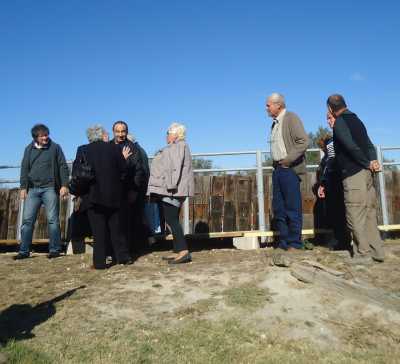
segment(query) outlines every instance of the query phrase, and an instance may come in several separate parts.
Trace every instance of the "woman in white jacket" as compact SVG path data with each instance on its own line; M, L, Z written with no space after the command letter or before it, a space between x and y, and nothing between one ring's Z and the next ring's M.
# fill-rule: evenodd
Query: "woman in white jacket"
M179 211L185 199L194 195L194 180L192 164L192 159L189 147L185 141L186 128L183 124L174 123L168 128L167 135L167 141L168 145L159 151L155 156L151 164L150 175L147 194L153 199L160 201L163 209L165 219L171 230L173 237L174 255L169 257L164 258L170 264L177 264L190 262L191 258L179 219Z

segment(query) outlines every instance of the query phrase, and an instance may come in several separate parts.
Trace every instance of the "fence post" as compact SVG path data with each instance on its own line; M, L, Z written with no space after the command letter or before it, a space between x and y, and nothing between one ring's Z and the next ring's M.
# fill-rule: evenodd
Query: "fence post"
M187 197L184 202L183 207L184 226L184 233L185 235L190 233L189 214L189 197Z
M382 212L382 219L383 225L389 225L388 213L387 206L386 193L385 178L383 162L383 155L382 151L381 146L376 146L378 160L381 166L382 170L378 175L380 193L380 197Z
M256 179L257 188L258 208L258 214L259 230L261 231L266 231L265 222L264 197L264 193L263 176L262 154L261 150L257 150L256 153L256 164L257 168Z

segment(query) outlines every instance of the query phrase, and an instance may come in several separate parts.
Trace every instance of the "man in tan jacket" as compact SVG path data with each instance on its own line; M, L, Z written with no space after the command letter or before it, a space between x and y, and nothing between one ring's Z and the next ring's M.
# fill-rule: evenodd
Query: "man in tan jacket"
M283 96L277 93L273 93L267 98L266 107L268 114L273 120L270 139L271 143L271 157L273 161L273 199L272 203L275 223L279 233L279 247L286 250L291 249L300 249L304 246L301 240L302 222L302 202L300 189L301 175L305 174L306 170L305 159L305 153L309 143L308 137L301 121L297 115L286 110L285 100Z

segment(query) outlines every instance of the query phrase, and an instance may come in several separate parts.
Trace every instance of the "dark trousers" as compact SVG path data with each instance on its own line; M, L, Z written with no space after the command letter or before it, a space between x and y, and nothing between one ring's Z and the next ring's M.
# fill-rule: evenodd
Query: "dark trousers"
M94 206L88 210L88 216L94 237L93 262L95 269L102 269L106 268L106 254L109 250L110 243L114 255L118 263L124 263L130 258L124 237L120 232L119 214L118 210L98 206Z
M325 206L326 210L325 214L327 221L327 227L333 229L334 249L339 250L352 250L351 245L351 235L349 230L347 227L345 212L344 196L342 182L340 177L333 174L329 176L326 188L326 193Z
M120 210L120 219L122 227L122 232L125 237L129 251L133 255L148 248L148 239L149 233L144 219L144 208L145 202L144 195L138 195L135 201L131 203L127 200L122 203Z
M169 226L171 230L173 237L173 248L174 252L178 253L184 250L188 250L187 244L184 235L183 230L180 224L179 219L179 214L180 208L164 202L162 202L164 217L166 222Z
M274 169L272 177L273 187L273 201L272 201L274 216L276 227L280 233L279 238L279 247L286 249L290 247L298 248L302 247L301 237L302 223L302 204L300 188L300 179L291 168L285 168L278 166Z

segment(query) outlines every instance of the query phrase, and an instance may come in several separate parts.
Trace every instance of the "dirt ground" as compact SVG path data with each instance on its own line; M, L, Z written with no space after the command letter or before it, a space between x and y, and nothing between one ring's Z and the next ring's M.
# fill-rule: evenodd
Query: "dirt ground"
M247 251L224 248L199 250L193 253L193 263L171 267L160 259L167 251L157 250L142 256L132 266L114 266L105 271L90 270L91 256L87 254L66 256L49 261L43 253L35 253L30 260L12 261L13 252L0 254L0 362L21 363L265 363L399 363L400 347L400 240L386 241L387 260L383 263L362 262L356 264L343 252L333 252L322 247L295 253L279 253L270 248Z

